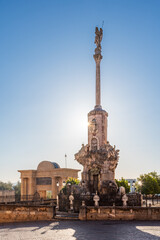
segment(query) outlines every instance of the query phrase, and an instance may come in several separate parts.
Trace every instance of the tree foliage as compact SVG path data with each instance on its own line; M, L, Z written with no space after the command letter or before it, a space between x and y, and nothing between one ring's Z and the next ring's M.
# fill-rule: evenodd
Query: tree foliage
M0 181L0 190L13 190L13 186L11 182L7 182L7 183Z
M150 172L150 173L142 175L140 175L139 179L138 177L137 190L143 194L147 194L146 195L150 194L154 195L155 194L159 194L160 192L160 178L157 173L158 172Z
M80 183L81 182L77 179L75 178L71 178L71 176L66 182L64 186L61 190L61 193L62 191L65 195L67 192L67 188L72 185L79 185Z
M123 178L120 179L122 180L117 180L116 178L116 182L119 188L121 186L125 187L126 193L129 193L130 191L130 186L128 185L128 181Z
M74 178L71 178L71 177L66 181L66 185L70 184L71 185L79 185L80 181L78 179Z
M20 184L19 180L16 184L13 184L10 182L5 183L5 182L0 181L0 190L14 190L16 195L20 195L21 182Z
M21 183L19 181L16 183L17 184L13 186L13 190L14 190L16 195L20 195L21 193Z

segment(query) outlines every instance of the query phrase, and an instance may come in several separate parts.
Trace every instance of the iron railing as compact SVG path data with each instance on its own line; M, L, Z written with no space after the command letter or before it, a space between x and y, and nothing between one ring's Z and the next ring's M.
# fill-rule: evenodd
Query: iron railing
M10 196L4 195L6 196L0 196L0 204L14 203L25 204L40 204L44 205L53 204L57 204L57 199L50 198L44 197L43 198L33 195L14 195Z

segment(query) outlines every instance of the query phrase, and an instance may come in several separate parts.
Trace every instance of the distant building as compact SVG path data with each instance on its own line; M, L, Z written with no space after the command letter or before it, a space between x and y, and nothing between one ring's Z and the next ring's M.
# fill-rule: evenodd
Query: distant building
M45 198L48 196L53 197L51 198L56 198L58 193L61 189L65 183L67 179L71 177L74 178L78 178L78 171L80 171L81 170L66 168L60 168L60 167L57 163L48 161L43 161L41 162L40 162L37 168L37 170L19 170L17 171L21 173L21 197L31 195L33 195L38 192L41 198Z
M135 192L136 188L135 189L135 184L137 180L138 179L124 179L127 180L130 187L130 191L131 193Z

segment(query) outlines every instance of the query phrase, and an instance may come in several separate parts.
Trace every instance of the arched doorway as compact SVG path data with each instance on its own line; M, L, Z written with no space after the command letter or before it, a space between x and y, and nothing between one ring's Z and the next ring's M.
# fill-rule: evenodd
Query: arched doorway
M92 168L94 169L90 169L88 173L89 175L89 189L91 193L96 193L96 191L98 192L99 183L100 177L100 172L98 168Z

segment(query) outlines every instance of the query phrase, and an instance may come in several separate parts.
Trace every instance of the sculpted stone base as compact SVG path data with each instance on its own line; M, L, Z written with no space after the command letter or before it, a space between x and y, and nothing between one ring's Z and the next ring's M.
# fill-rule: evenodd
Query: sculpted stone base
M85 146L83 145L80 151L76 154L75 153L75 158L79 163L83 165L82 180L82 184L85 190L85 193L89 192L90 193L95 193L97 190L99 193L108 194L110 190L110 192L117 192L117 186L115 182L115 169L118 163L119 152L120 151L115 149L115 145L113 148L107 141L107 144L103 145L99 150L89 150L89 146L87 145Z

